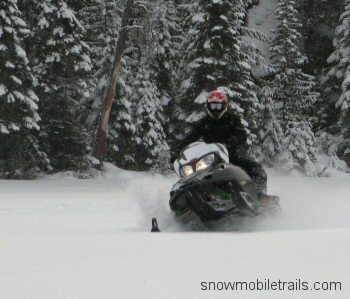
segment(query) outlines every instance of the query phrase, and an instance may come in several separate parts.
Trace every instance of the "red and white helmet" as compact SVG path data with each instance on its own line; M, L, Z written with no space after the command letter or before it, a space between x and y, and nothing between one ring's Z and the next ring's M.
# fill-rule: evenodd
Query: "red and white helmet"
M210 93L208 97L207 106L207 110L209 115L214 119L218 119L222 117L226 112L228 108L228 99L226 94L222 91L217 90L210 92Z

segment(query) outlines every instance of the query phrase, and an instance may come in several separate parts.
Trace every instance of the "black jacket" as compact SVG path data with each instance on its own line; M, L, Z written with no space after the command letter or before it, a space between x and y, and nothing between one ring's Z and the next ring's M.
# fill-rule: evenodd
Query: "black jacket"
M243 146L246 142L247 138L247 134L241 122L240 117L233 113L228 111L223 115L220 119L216 120L212 118L208 115L197 122L193 124L192 130L190 134L188 135L181 141L180 146L181 148L193 142L197 141L202 140L207 143L220 143L225 144L229 152L230 156L237 155L237 151L239 147Z

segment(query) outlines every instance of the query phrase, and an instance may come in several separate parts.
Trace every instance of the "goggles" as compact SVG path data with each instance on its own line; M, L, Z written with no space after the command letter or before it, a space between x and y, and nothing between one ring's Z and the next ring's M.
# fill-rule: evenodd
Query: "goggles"
M223 109L224 107L225 106L221 103L208 103L208 108L211 110L218 110L218 111Z

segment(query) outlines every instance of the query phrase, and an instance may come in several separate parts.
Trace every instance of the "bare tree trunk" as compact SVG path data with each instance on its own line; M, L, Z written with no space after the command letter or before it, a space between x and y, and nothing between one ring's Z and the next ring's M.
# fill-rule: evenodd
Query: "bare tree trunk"
M127 39L128 27L129 21L131 17L134 4L134 0L128 0L126 4L122 20L122 26L118 40L116 49L110 81L109 87L107 92L103 103L101 116L97 134L95 142L96 145L95 150L95 157L102 163L103 161L105 150L107 138L108 126L109 117L112 105L113 99L115 97L121 66L121 62L125 45Z

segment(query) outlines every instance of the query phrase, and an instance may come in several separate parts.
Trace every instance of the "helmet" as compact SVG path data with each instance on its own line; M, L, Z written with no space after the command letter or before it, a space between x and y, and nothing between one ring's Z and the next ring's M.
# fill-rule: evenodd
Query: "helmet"
M222 117L226 112L228 107L228 99L226 95L223 91L219 91L217 90L211 92L208 97L207 106L207 110L209 115L214 119L218 119Z

